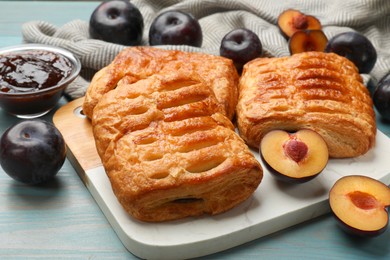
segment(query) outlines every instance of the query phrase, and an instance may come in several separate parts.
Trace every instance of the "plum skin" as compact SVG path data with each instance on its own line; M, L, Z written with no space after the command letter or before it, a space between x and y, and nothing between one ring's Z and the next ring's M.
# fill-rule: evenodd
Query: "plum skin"
M377 58L377 54L375 49L371 42L363 35L359 33L352 31L341 33L336 35L329 40L324 52L332 52L344 57L348 59L354 63L358 69L360 73L369 73L373 68L376 62Z
M387 120L390 120L390 73L389 73L383 77L378 83L376 88L373 94L373 102L377 110L382 117Z
M382 228L378 230L370 231L366 231L355 228L347 224L342 220L332 211L332 215L335 219L338 226L342 230L346 233L354 236L365 237L376 237L382 234L386 231L388 227L388 223Z
M248 29L244 28L239 28L231 31L224 36L221 42L220 51L220 56L222 56L233 60L233 62L238 72L241 73L244 65L251 60L260 57L262 54L262 44L259 38L255 33Z
M277 180L285 183L296 184L302 184L310 181L317 177L322 171L322 170L315 174L314 175L297 178L296 178L289 176L283 174L274 169L272 166L270 166L263 156L261 152L260 153L260 157L266 168L273 177Z
M123 45L132 46L141 45L142 37L144 26L143 17L138 8L128 1L118 0L109 0L101 3L93 12L90 18L89 27L89 33L92 38Z
M11 177L17 181L27 184L39 184L47 181L53 178L58 172L64 163L66 156L66 146L63 137L57 128L51 123L47 121L39 119L22 121L12 126L5 131L1 137L0 142L0 164L4 171Z
M149 43L151 46L158 45L185 45L197 47L201 47L203 39L202 29L199 23L191 14L176 10L172 10L164 12L159 15L153 20L149 30Z

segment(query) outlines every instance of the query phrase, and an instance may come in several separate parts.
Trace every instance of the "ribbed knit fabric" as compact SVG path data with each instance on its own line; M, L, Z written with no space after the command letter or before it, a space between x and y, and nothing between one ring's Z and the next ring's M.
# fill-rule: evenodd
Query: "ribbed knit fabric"
M148 45L148 35L150 26L154 18L160 13L167 10L180 10L191 13L199 20L203 33L203 43L201 48L185 46L159 46L166 49L177 49L187 51L199 51L219 55L219 48L223 37L231 30L244 27L250 29L258 35L262 43L265 56L285 56L289 54L287 41L281 34L277 26L277 18L281 12L289 8L294 8L307 14L316 16L322 23L324 32L329 39L339 33L347 31L358 31L369 38L377 50L378 58L375 66L370 75L363 75L366 82L371 78L375 82L385 75L390 69L390 0L384 0L294 0L187 0L183 1L173 0L132 0L131 2L139 8L144 18L143 45ZM24 41L28 43L37 43L48 44L64 48L74 53L81 61L86 77L88 81L93 73L110 63L119 51L127 46L124 46L91 39L88 32L88 21L74 20L58 28L44 21L32 21L23 25L22 32ZM80 78L68 88L66 93L72 98L76 98L85 94L87 82Z

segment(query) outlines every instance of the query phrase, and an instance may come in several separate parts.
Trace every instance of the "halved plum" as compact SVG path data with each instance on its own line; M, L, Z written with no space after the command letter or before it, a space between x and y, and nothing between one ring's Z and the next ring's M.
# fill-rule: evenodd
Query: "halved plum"
M305 30L321 30L322 26L319 20L315 17L311 15L307 15L297 10L293 9L287 9L280 14L278 18L278 26L282 33L286 38L290 38L295 32Z
M331 209L338 222L343 230L351 234L366 237L377 236L385 232L388 226L389 218L387 209L390 205L390 188L383 183L370 177L361 175L349 175L341 178L334 184L329 193L329 201Z
M266 167L275 178L282 181L294 183L301 183L306 182L314 178L321 173L327 164L329 157L327 145L321 135L314 131L309 129L303 129L293 133L282 130L272 130L263 137L260 146L260 156Z
M311 51L318 51L323 52L325 49L328 42L328 40L326 36L322 30L306 30L304 31L299 31L295 32L289 40L289 50L291 54L293 54Z

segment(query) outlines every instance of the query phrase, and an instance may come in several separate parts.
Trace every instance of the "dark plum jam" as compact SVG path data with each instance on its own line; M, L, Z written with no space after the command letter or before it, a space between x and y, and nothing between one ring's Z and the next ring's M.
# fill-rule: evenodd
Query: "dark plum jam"
M55 86L62 82L72 71L72 66L70 61L64 56L49 51L37 50L31 50L29 51L25 51L9 53L0 56L0 91L6 93L33 92Z

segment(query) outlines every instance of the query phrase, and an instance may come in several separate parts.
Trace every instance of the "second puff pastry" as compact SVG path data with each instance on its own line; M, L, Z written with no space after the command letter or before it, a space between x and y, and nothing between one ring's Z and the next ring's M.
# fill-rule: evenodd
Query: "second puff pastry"
M359 156L367 152L375 143L376 125L372 102L367 89L362 83L362 79L353 63L347 59L332 53L314 52L306 52L289 57L273 58L259 58L246 64L239 84L239 99L237 107L237 121L240 134L250 146L258 148L262 137L271 130L276 129L294 131L305 128L311 129L319 133L327 143L330 157L339 158Z

